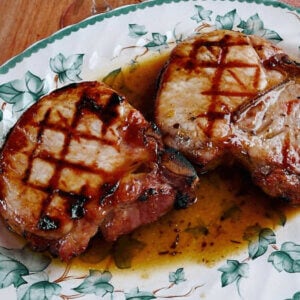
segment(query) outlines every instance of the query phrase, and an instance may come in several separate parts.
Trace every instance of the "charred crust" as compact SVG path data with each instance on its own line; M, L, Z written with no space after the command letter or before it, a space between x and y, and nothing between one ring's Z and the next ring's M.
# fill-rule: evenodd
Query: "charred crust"
M285 195L282 195L278 198L283 202L289 204L292 202L289 196Z
M106 125L107 126L113 122L119 115L117 108L123 101L124 103L124 98L116 93L112 93L110 96L108 103L105 105L99 104L97 103L97 99L100 95L85 93L83 93L80 100L77 105L77 111L79 112L83 109L87 109L94 113L98 115L98 116Z
M177 193L175 198L174 207L176 209L183 209L188 207L189 203L191 203L191 199L190 195L184 193L178 192Z
M59 225L58 221L54 220L55 219L48 217L50 216L45 215L40 218L38 224L38 229L46 231L54 230L58 229Z
M110 104L111 106L115 106L120 104L124 102L124 97L119 95L120 94L114 93L113 93L110 99L109 105Z
M158 193L154 188L150 188L146 190L138 197L138 200L142 202L143 202L147 201L149 197L159 194Z
M160 130L156 123L152 122L150 122L150 126L151 128L156 134L161 135L161 131Z
M85 214L85 210L84 205L85 203L88 199L86 197L82 196L81 197L77 197L76 201L71 205L71 218L74 219L79 219L83 218Z
M99 201L100 205L104 205L107 199L113 195L117 190L119 186L119 182L113 184L111 183L107 183L103 184L101 191L101 198L100 196Z

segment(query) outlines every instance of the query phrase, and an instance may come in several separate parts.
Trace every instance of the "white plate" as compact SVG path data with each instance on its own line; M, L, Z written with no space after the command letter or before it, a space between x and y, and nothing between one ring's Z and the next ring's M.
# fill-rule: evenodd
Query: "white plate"
M299 10L273 1L264 2L259 0L234 1L208 0L158 0L121 8L101 15L92 17L78 24L66 28L35 44L0 67L0 138L2 144L6 134L25 109L44 94L53 89L75 81L98 79L126 64L133 63L145 52L156 53L170 47L191 34L204 23L223 28L240 30L248 34L261 35L272 40L294 57L300 59L300 21ZM293 217L280 216L281 226L261 227L257 224L247 224L256 232L248 238L249 246L243 247L242 251L229 253L210 265L186 259L161 266L123 270L109 269L94 270L97 266L90 264L82 267L60 263L46 255L33 253L23 247L24 241L11 234L1 224L0 249L0 299L98 299L102 297L106 299L261 299L300 299L300 239L299 234L300 218L294 213ZM233 226L237 225L233 220Z

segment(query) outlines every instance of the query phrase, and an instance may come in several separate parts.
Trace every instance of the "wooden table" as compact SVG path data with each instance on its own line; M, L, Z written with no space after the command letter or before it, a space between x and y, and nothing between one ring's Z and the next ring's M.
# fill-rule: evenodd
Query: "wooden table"
M142 2L144 0L0 0L0 10L1 14L0 21L0 66L7 60L24 50L33 43L50 35L62 27L75 23L89 16L123 5ZM281 0L295 6L300 7L300 0Z

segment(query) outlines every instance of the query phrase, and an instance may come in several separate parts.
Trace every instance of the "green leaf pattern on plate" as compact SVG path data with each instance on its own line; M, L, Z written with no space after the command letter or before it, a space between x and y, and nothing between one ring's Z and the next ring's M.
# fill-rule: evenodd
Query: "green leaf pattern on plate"
M17 296L18 300L23 300L42 299L49 300L56 296L60 295L62 288L60 285L54 282L50 282L48 276L45 272L40 272L42 273L37 273L29 275L24 277L25 283L17 289Z
M253 34L257 35L274 42L278 42L282 41L282 38L275 31L264 28L264 24L263 22L258 15L259 14L256 14L252 16L246 21L247 22L243 21L238 25L238 27L243 29L242 32L246 34Z
M275 268L280 272L285 271L289 273L296 273L300 272L300 245L296 244L293 242L287 242L283 243L280 250L274 252L269 256L268 261L272 263Z
M51 258L47 255L45 255L41 253L37 253L27 247L25 247L21 249L9 249L2 247L0 247L0 254L6 256L6 257L16 261L21 262L27 268L30 273L33 272L38 272L42 271L48 267L51 262ZM34 260L32 260L33 255L34 256Z
M197 5L195 5L195 8L197 12L194 16L191 17L191 19L197 21L195 22L199 23L206 20L209 21L211 21L211 19L210 17L213 12L210 10L205 10L203 6Z
M129 26L129 36L135 38L137 38L147 34L147 32L144 25L132 24L127 25Z
M237 13L236 9L235 9L231 11L230 11L223 16L218 15L215 20L217 29L223 29L232 30L236 25L237 27L239 23L240 25L241 20Z
M293 296L292 298L286 299L284 300L300 300L300 291L298 292L296 292Z
M59 78L60 83L64 83L78 81L82 80L83 79L79 76L81 72L81 68L83 63L83 58L84 54L75 54L68 56L70 57L66 57L61 53L60 53L53 58L50 58L50 67L52 71L58 75L58 80Z
M27 71L25 75L23 80L19 79L13 80L6 83L0 85L0 97L5 102L12 105L12 112L14 113L19 112L27 108L31 104L38 100L42 96L48 92L49 88L45 80L40 79L39 77L29 71Z
M184 270L183 268L180 268L178 269L174 272L170 272L169 275L169 281L170 283L179 284L181 282L186 281Z
M247 278L249 275L249 265L246 263L240 262L236 260L227 260L227 264L219 268L218 271L222 272L221 279L222 288L232 283L236 282L237 287L239 295L240 295L240 291L239 287L240 281L243 278Z
M274 231L269 228L262 228L262 229L258 226L252 226L254 227L249 227L246 231L244 235L244 239L249 241L248 248L249 257L252 259L255 259L263 255L267 250L269 245L275 244L276 242L276 237Z
M0 288L4 288L9 286L13 284L16 287L20 286L26 282L23 278L22 276L27 275L29 274L28 269L21 263L20 262L1 254L0 255Z
M105 295L109 293L113 293L114 289L114 287L108 282L110 281L112 277L111 273L107 271L103 272L103 273L97 270L90 270L89 276L84 279L84 280L78 287L74 288L74 290L81 294L94 294L98 296L104 297Z
M154 33L152 33L152 40L145 44L144 46L147 48L154 48L162 46L167 46L167 36L156 32Z
M129 293L125 293L125 296L126 300L148 300L157 298L153 295L153 293L144 291L140 291L139 288L134 288L136 289L132 289Z

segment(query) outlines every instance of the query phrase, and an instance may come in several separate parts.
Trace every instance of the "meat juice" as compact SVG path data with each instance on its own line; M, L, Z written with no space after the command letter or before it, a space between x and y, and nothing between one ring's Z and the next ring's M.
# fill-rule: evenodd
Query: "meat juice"
M154 223L139 228L129 235L122 238L113 244L105 242L100 237L96 237L87 251L82 255L74 260L74 265L80 268L119 269L128 268L133 270L149 268L154 265L165 265L183 262L188 262L204 264L212 266L222 260L238 254L248 247L247 233L250 228L269 228L273 230L284 224L286 220L297 213L297 209L270 198L259 189L253 185L247 172L237 166L221 167L208 173L200 175L200 180L196 190L198 200L195 204L186 209L172 211ZM104 81L118 92L126 96L129 102L143 113L148 120L153 120L154 101L159 75L162 68L168 57L168 53L160 53L115 70L99 79Z

